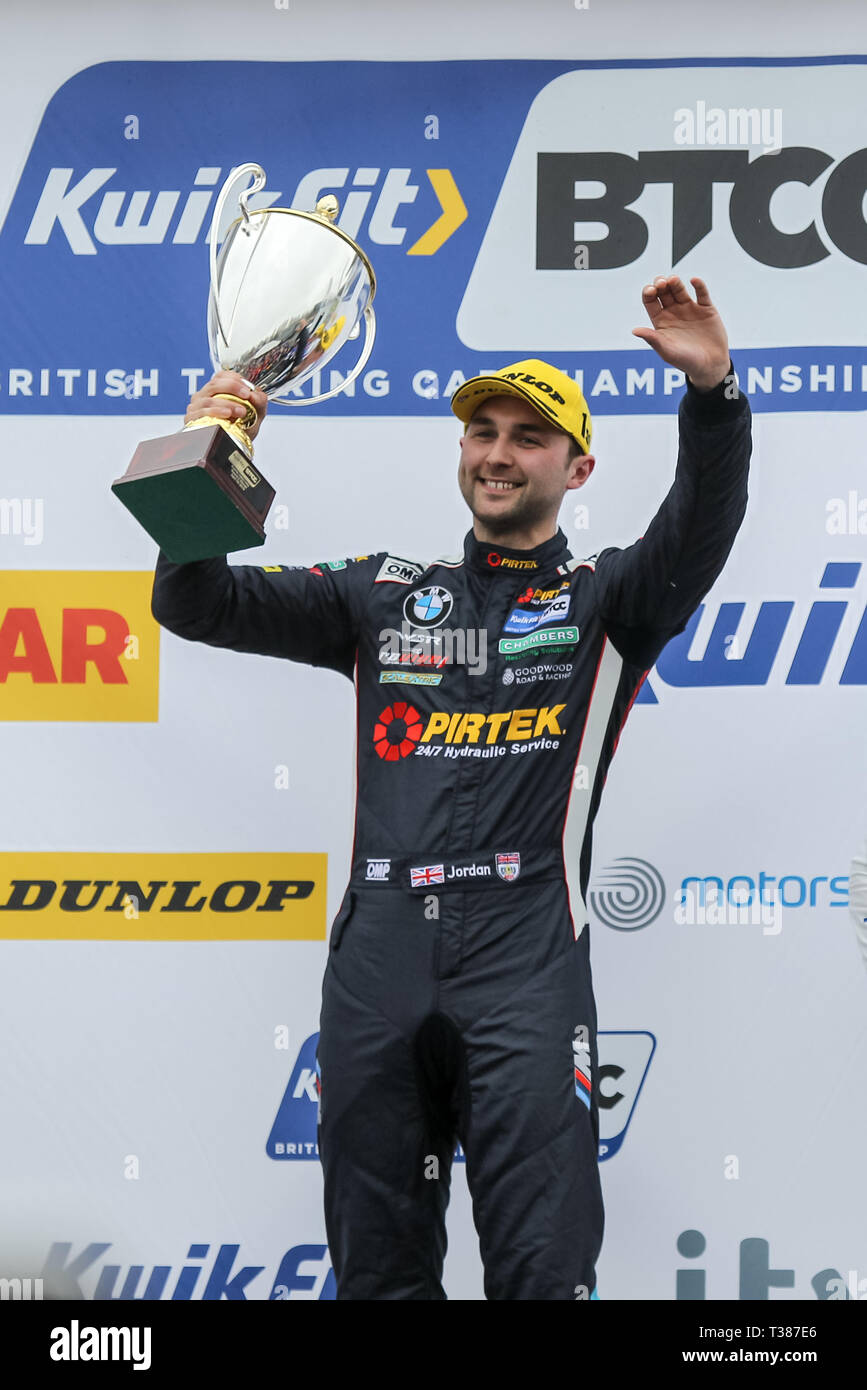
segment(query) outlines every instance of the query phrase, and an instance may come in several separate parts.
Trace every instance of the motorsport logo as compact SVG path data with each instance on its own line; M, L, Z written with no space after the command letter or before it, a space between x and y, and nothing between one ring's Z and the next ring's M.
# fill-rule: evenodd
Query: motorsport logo
M326 853L128 853L46 852L0 852L0 939L43 939L132 941L255 940L326 940Z
M655 1036L646 1030L606 1031L597 1033L599 1125L600 1129L599 1161L613 1157L622 1147L650 1066L656 1043ZM316 1052L319 1036L318 1032L309 1036L301 1046L266 1143L266 1153L274 1160L304 1161L318 1160L317 1121L319 1094L317 1085ZM463 1149L457 1145L455 1161L464 1161Z
M410 755L435 757L441 754L446 758L463 756L492 757L505 756L507 748L513 754L559 748L559 740L567 731L558 723L566 703L548 707L510 710L487 714L481 712L433 711L424 724L422 715L410 703L398 702L383 709L374 727L373 742L377 755L385 761L396 762Z
M792 873L781 875L755 870L730 874L685 875L671 901L672 921L679 926L763 925L763 934L779 934L782 910L821 906L846 908L849 903L849 880L847 875L814 875L810 878ZM596 919L617 931L640 930L660 918L666 899L666 887L658 868L643 859L622 857L593 874L587 901Z

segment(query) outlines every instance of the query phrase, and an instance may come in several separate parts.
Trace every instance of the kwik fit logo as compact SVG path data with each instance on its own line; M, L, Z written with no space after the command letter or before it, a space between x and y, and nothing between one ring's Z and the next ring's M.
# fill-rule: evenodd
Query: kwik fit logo
M90 168L52 167L48 170L24 238L25 245L41 246L57 237L76 256L94 256L105 247L204 244L207 238L212 201L218 184L229 176L231 169L202 164L192 175L188 190L132 189L118 167L104 166ZM313 208L323 193L346 190L338 226L355 239L363 229L370 241L385 246L404 244L408 228L395 225L400 215L416 200L426 174L439 208L434 222L405 248L408 255L434 255L467 217L467 210L450 169L427 169L415 174L411 168L381 168L372 164L357 168L316 168L303 175L288 200L283 191L266 189L250 199L250 207L257 210L278 204L303 209Z
M709 634L701 642L698 629L707 630L706 604L700 604L681 634L669 641L656 662L655 674L662 682L677 687L765 686L867 685L867 614L864 567L860 561L830 561L824 565L818 587L824 594L808 607L791 599L762 601L749 634L742 630L745 602L722 602L716 611ZM635 703L658 703L652 686L645 680Z
M285 1251L270 1273L266 1264L243 1264L240 1244L191 1243L181 1264L159 1263L149 1269L140 1262L124 1267L110 1255L112 1242L92 1242L78 1249L69 1242L52 1243L41 1274L48 1297L56 1300L131 1301L222 1301L309 1299L336 1299L336 1287L327 1248L324 1244L297 1245Z

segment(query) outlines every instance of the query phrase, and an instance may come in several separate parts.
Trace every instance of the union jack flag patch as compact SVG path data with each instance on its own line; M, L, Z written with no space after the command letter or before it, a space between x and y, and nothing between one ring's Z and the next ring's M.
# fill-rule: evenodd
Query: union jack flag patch
M425 886L444 883L444 864L414 868L410 869L411 887Z

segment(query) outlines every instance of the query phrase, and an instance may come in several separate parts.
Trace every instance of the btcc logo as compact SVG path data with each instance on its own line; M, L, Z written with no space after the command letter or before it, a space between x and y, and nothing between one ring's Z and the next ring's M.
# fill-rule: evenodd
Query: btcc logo
M559 717L565 708L565 703L551 707L520 709L489 714L470 712L435 712L431 714L420 740L422 744L441 739L445 744L510 742L535 738L542 734L561 736L566 732L559 724Z
M632 206L650 183L671 186L672 226L671 264L675 266L713 230L713 214L721 205L713 195L714 185L729 184L728 218L737 243L755 262L783 270L816 265L830 254L814 223L796 233L783 230L773 222L774 193L793 182L810 187L834 162L833 156L819 149L795 145L752 159L747 149L670 150L643 151L635 158L619 152L539 152L537 166L536 270L575 269L575 223L600 223L607 235L588 244L593 272L627 266L644 255L649 239L648 225ZM856 151L837 163L827 179L821 201L826 240L849 259L864 264L864 223L860 212L864 191L865 150ZM596 197L577 196L580 186L599 183L604 191Z

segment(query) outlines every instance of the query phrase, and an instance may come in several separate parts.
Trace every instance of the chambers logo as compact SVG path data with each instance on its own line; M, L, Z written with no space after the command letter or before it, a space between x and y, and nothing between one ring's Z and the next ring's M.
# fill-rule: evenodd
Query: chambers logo
M0 721L28 720L153 722L158 719L159 667L159 629L150 612L152 573L128 572L0 571Z
M622 1147L656 1048L656 1039L652 1033L642 1030L597 1033L599 1130L599 1161L613 1157ZM301 1046L266 1143L266 1152L270 1158L283 1161L309 1161L318 1159L317 1126L320 1092L320 1082L316 1054L319 1037L318 1032L309 1036ZM454 1159L463 1162L465 1156L459 1144ZM322 1087L323 1098L328 1094L326 1077Z
M0 853L0 939L161 940L325 940L327 854L219 853L59 853L52 852Z

